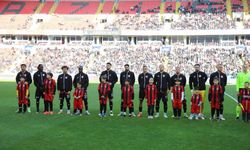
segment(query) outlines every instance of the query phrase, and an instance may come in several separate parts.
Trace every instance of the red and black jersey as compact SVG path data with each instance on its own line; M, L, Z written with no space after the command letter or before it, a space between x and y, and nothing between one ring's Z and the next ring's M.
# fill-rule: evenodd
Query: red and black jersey
M243 100L247 101L245 100L250 100L250 88L241 88L239 92L239 96L241 97L241 101L245 101Z
M53 101L56 89L56 85L55 80L51 79L52 80L46 79L45 80L43 86L44 84L44 100L47 101Z
M193 94L191 98L191 102L193 106L194 105L198 106L201 101L202 101L202 97L201 94Z
M107 98L109 93L111 89L109 84L107 83L100 83L98 87L99 97L100 100L101 96L105 96L105 98Z
M73 99L75 100L81 100L82 101L85 94L85 93L84 89L80 88L76 88L73 95L74 97L81 97L77 99L75 98Z
M56 85L55 80L51 79L52 80L46 79L45 78L44 85L44 93L47 94L55 95L56 89Z
M191 113L194 114L199 114L200 112L200 105L198 105L202 102L202 98L201 94L197 93L199 94L193 94L191 98Z
M242 105L244 109L242 109L242 112L249 113L250 113L250 88L242 88L241 90L240 88L239 94Z
M130 85L126 86L126 85L122 87L122 97L123 101L132 101L134 98L134 91L133 86Z
M184 93L184 87L182 86L173 86L172 91L173 96L173 100L176 100L181 101L182 99L182 97Z
M209 89L209 97L208 95L209 102L213 102L213 103L217 102L221 102L222 100L223 89L221 85L211 85Z
M16 89L17 91L18 100L22 100L20 101L25 100L26 100L26 97L28 94L29 85L27 83L23 82L18 82Z
M157 98L157 89L156 85L152 84L153 85L148 84L145 89L145 96L148 101L148 105L154 105L155 98L156 100Z

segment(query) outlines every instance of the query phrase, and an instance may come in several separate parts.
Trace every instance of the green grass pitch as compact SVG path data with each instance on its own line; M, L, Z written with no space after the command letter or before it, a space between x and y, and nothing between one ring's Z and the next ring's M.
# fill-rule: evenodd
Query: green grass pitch
M0 85L1 92L0 117L0 150L10 149L25 150L46 150L59 149L61 150L70 149L74 150L79 149L95 149L100 150L104 149L113 150L124 149L139 150L154 149L193 150L198 149L225 150L229 149L236 150L250 150L250 145L249 141L250 135L250 125L242 122L235 120L235 108L236 104L231 100L226 97L225 102L225 118L228 120L221 122L211 122L209 119L197 121L191 121L186 119L176 120L170 118L164 119L162 115L162 102L161 105L161 117L158 119L148 120L146 117L146 102L144 102L143 114L143 118L127 118L116 117L119 111L120 99L120 86L116 85L114 92L114 117L99 118L98 115L99 106L97 94L97 84L90 84L88 91L90 116L69 116L65 114L61 115L55 114L51 116L46 116L42 114L35 114L34 86L31 87L31 104L32 114L16 114L17 102L15 95L15 83L1 82ZM135 89L135 109L138 113L138 87L136 84ZM54 112L58 113L59 105L58 95L56 96L54 102ZM235 95L235 86L227 86L227 92L232 95ZM208 102L206 102L205 111L206 116L210 115ZM188 113L190 109L190 94L187 89L188 107ZM172 108L169 100L169 107L168 116L172 116ZM71 98L71 105L73 101Z

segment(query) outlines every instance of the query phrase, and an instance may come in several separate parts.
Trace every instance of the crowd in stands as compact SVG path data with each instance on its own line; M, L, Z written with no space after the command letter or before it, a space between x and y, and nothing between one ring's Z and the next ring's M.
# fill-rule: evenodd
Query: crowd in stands
M0 29L9 29L26 30L30 29L43 30L51 29L60 30L82 30L80 31L89 30L147 30L167 30L171 29L178 30L194 30L231 29L242 28L236 24L236 20L229 17L224 13L212 14L214 13L199 13L193 14L187 13L178 15L172 14L170 21L164 21L164 16L157 14L120 14L114 15L107 17L99 17L95 15L85 15L83 16L79 15L73 16L57 15L53 15L43 18L41 22L35 22L32 20L40 18L36 16L26 15L4 15L0 16L0 20L3 21L0 25ZM245 29L250 27L249 19L245 18L242 23ZM102 22L103 18L106 18L106 22Z
M171 25L171 29L180 30L187 30L185 29L192 30L208 30L219 29L217 30L224 29L235 29L236 27L235 21L227 18L226 14L220 14L204 13L200 13L198 14L180 14L178 19L175 20Z
M65 15L52 15L47 18L46 18L41 22L37 23L37 27L40 29L44 29L65 30L79 30L94 29L97 24L96 20L90 15L85 15L84 17L76 15L69 16Z
M247 20L244 20L243 24L245 29L249 29L250 27L250 19L245 19Z
M61 65L64 64L68 66L69 66L71 74L74 71L76 71L76 67L80 65L81 63L85 68L83 69L88 70L88 64L93 57L92 56L92 52L91 54L90 49L92 47L80 47L82 46L74 47L60 47L54 46L50 47L46 47L42 46L44 47L39 47L35 49L36 52L30 55L27 55L25 60L21 62L24 63L30 68L31 72L35 71L37 67L36 66L41 63L44 64L46 70L56 73L60 73L61 71ZM17 66L17 69L19 69L19 66Z
M215 69L216 64L221 63L224 65L225 71L228 75L235 77L237 72L240 71L240 66L242 66L242 61L240 56L238 52L235 48L230 47L206 46L199 46L195 45L197 46L175 46L171 52L169 56L168 60L171 61L171 66L175 66L179 65L183 68L183 72L187 73L187 75L191 73L193 70L193 65L196 63L200 63L204 71L209 74L213 72ZM249 53L250 54L247 50L243 52L245 57L250 57Z
M14 15L0 15L0 19L1 21L0 25L0 29L10 29L21 30L25 30L29 29L32 25L33 18L32 15L26 15L22 16Z
M107 24L104 28L104 29L113 30L124 29L129 30L159 30L163 28L163 24L161 23L159 15L155 14L153 15L117 15L115 19L111 23L107 23Z
M18 65L16 64L16 60L17 60L21 58L21 56L25 56L24 52L23 54L21 50L22 49L11 47L13 48L0 48L0 57L1 63L0 72L2 72L6 70L6 69L10 69L13 65ZM7 70L12 73L16 71L15 69L11 70Z
M193 64L200 63L203 70L209 74L215 70L216 64L221 63L225 66L225 71L228 75L235 76L240 69L243 57L246 58L250 58L249 48L240 52L233 47L209 46L191 45L187 46L181 45L172 45L171 50L163 51L161 50L162 44L161 42L152 42L150 43L142 42L135 45L131 45L123 41L115 43L104 43L102 47L99 50L93 51L91 46L64 46L60 47L54 46L36 46L34 51L32 53L24 52L19 48L3 49L0 50L2 63L1 72L12 71L14 74L20 70L20 64L23 63L27 64L30 72L35 72L39 63L44 64L46 70L55 73L61 73L61 65L68 65L70 69L69 71L72 75L77 72L77 66L83 65L85 70L88 74L99 75L103 69L104 70L107 62L111 62L113 65L113 69L118 73L122 72L124 68L124 64L126 63L130 64L131 68L137 75L142 72L142 65L145 64L148 66L150 72L157 73L159 64L163 64L168 68L167 71L173 74L175 66L181 66L182 72L188 75L193 71Z

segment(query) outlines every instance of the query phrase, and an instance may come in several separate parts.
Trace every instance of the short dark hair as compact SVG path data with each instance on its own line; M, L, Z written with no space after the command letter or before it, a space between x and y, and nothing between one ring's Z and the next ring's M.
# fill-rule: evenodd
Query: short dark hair
M200 64L196 64L193 66L199 66L200 68Z
M112 66L113 65L109 62L105 63Z
M249 84L249 81L246 81L245 84Z
M39 68L44 65L40 64L39 64L37 68L39 69Z
M53 77L53 74L50 72L49 72L46 74L50 76Z
M67 66L62 66L62 68L60 69L62 69L66 68L68 71L69 67Z
M129 68L129 64L125 64L124 66L126 67L127 65Z
M214 77L213 82L215 80L219 80L219 78L218 77Z
M105 79L106 81L107 77L106 75L102 75L101 78L101 79Z
M128 79L126 79L125 82L130 82L130 80Z
M26 67L26 64L21 64L21 68L22 66Z

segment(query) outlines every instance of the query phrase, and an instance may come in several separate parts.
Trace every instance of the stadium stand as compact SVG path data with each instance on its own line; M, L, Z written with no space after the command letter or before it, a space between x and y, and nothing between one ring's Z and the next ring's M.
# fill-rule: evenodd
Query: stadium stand
M225 67L228 74L233 77L240 68L243 59L250 58L249 52L250 50L250 18L248 14L248 7L249 1L229 0L180 1L156 0L148 0L144 1L132 0L127 1L123 0L117 1L77 0L63 0L56 2L52 0L48 0L42 3L38 1L24 0L4 0L0 2L0 18L1 22L0 27L0 57L3 62L0 71L6 73L16 73L19 69L19 63L27 63L30 71L34 72L38 63L44 63L47 71L53 71L56 75L61 71L59 66L66 63L71 68L70 73L74 73L76 66L82 63L86 72L95 76L105 67L103 62L112 62L116 71L121 72L125 62L131 64L132 69L137 75L141 70L141 64L148 64L151 72L154 73L161 62L169 67L169 71L173 71L173 66L180 65L188 75L194 63L200 63L208 74L212 72L221 57L226 61L222 62Z
M181 14L178 19L177 19L171 24L171 28L173 29L180 30L186 30L184 29L193 30L198 30L225 29L234 29L236 28L235 21L227 18L226 14L221 13L219 14L201 13L197 14Z
M71 68L69 73L75 73L76 68L79 64L83 64L84 68L89 74L98 75L105 66L104 62L113 62L115 71L120 72L123 70L123 66L125 62L130 64L133 71L138 75L141 71L142 64L148 64L150 72L155 73L157 70L159 64L162 63L168 66L170 72L174 72L174 66L181 66L187 75L192 72L194 63L201 63L204 70L209 74L214 71L214 69L217 63L223 63L226 73L231 76L235 76L236 72L240 70L241 63L239 56L234 47L223 47L210 44L210 46L194 45L185 46L177 44L172 46L171 51L161 51L162 42L140 42L136 45L130 45L126 42L120 42L116 43L104 42L101 50L94 52L92 46L62 46L58 45L54 46L35 46L33 52L28 50L24 51L19 48L12 47L11 49L6 48L5 51L1 51L1 58L3 61L3 65L0 71L7 71L16 72L20 69L18 64L24 63L28 65L31 72L36 71L36 68L39 63L45 64L46 70L51 71L57 74L61 72L60 67L62 64L66 64ZM249 48L242 52L245 57L250 57ZM223 62L221 61L223 57Z
M226 12L226 6L228 10L235 12L243 11L243 4L247 5L247 1L243 2L240 0L226 0L228 1L220 0L215 0L197 1L193 0L189 1L180 1L158 0L143 0L145 1L132 0L106 1L102 0L98 1L99 0L63 0L54 2L53 0L48 0L44 2L40 2L40 4L38 0L33 1L25 0L16 0L12 1L8 0L4 0L0 2L0 10L1 14L33 14L37 9L37 13L46 13L69 14L94 14L98 11L98 13L109 13L113 12L121 14L143 14L147 13L150 14L155 13L159 13L161 7L161 13L174 13L172 12L180 13L193 13L204 12L209 13Z

